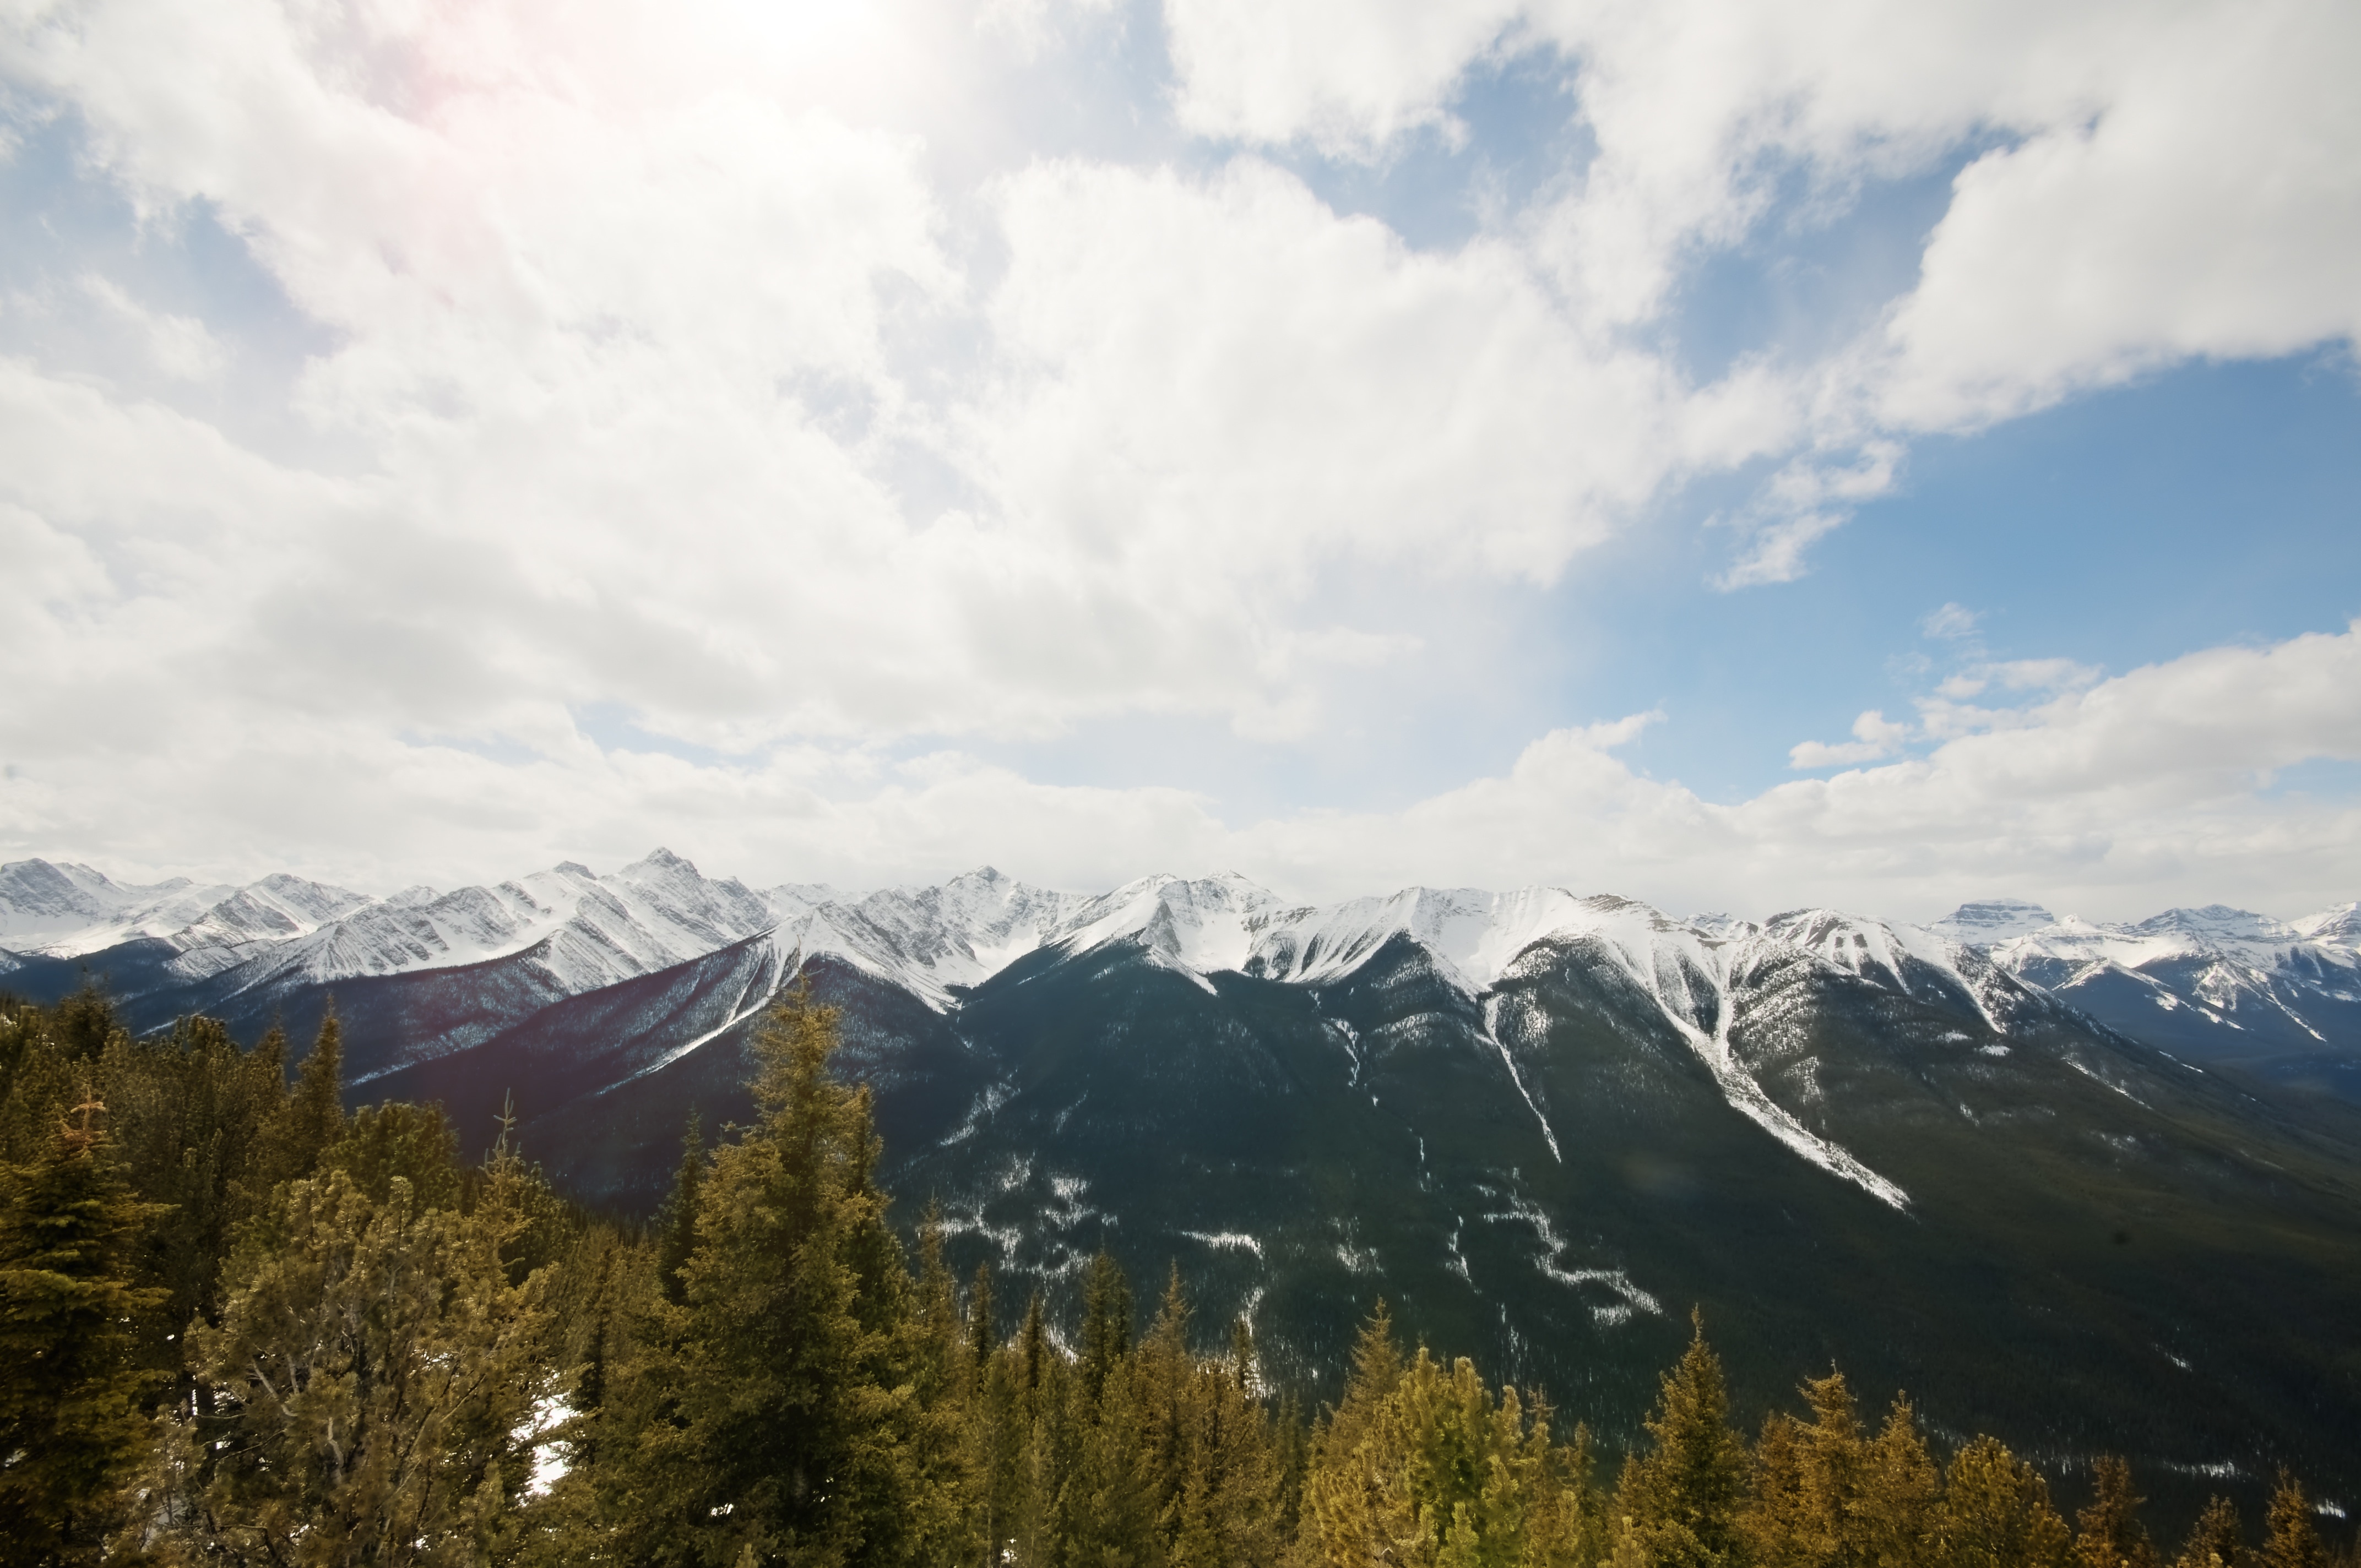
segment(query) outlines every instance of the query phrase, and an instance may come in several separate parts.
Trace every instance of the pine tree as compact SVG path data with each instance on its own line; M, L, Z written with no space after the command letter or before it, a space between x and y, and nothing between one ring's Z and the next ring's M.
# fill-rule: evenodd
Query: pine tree
M1343 1399L1331 1413L1316 1442L1322 1453L1349 1454L1369 1437L1401 1379L1405 1368L1399 1342L1394 1338L1389 1305L1380 1298L1357 1333L1351 1355L1351 1365Z
M265 1186L312 1176L325 1152L341 1139L344 1130L341 1026L331 1004L324 1017L313 1045L298 1069L293 1090L269 1134L269 1152L265 1160Z
M66 1060L79 1064L95 1061L110 1043L123 1034L110 998L86 970L82 987L58 1003L54 1011L53 1035L62 1048Z
M1866 1449L1856 1528L1858 1560L1871 1568L1917 1568L1925 1562L1939 1490L1939 1476L1920 1434L1912 1407L1898 1395L1878 1436Z
M152 1516L142 1530L168 1560L192 1558L226 1563L499 1562L515 1552L536 1406L555 1392L543 1274L512 1285L504 1254L525 1226L527 1174L504 1146L496 1149L472 1213L418 1207L406 1177L392 1177L379 1204L342 1168L286 1184L272 1209L242 1238L226 1272L231 1289L219 1328L191 1329L192 1371L221 1396L215 1419L184 1409L148 1481Z
M1109 1365L1094 1396L1085 1399L1086 1415L1073 1423L1071 1456L1062 1466L1044 1561L1101 1568L1156 1568L1163 1557L1154 1470L1142 1434L1148 1420L1139 1399L1137 1359L1123 1354ZM1078 1379L1072 1389L1078 1399L1085 1395L1085 1386Z
M878 1154L866 1091L840 1087L826 1072L838 1038L836 1014L798 988L783 1001L756 1043L761 1066L753 1088L759 1118L739 1141L719 1146L696 1196L696 1249L681 1268L680 1342L664 1374L677 1390L682 1430L647 1453L650 1494L639 1510L674 1535L684 1556L709 1562L900 1563L933 1548L917 1537L929 1528L930 1467L945 1464L915 1395L923 1346L914 1292L873 1176Z
M1023 1387L1027 1403L1028 1416L1038 1414L1039 1397L1050 1355L1042 1297L1038 1289L1032 1293L1019 1340Z
M2291 1474L2282 1469L2268 1506L2264 1541L2259 1559L2260 1568L2326 1568L2330 1558L2314 1525L2312 1509L2301 1487Z
M2093 1470L2094 1497L2078 1515L2073 1556L2078 1568L2158 1568L2158 1556L2137 1513L2144 1499L2136 1494L2128 1464L2121 1456L2100 1456Z
M2237 1568L2246 1555L2237 1508L2229 1499L2217 1494L2212 1497L2191 1529L2189 1538L2173 1568Z
M1404 1560L1402 1552L1417 1550L1418 1522L1407 1498L1399 1423L1389 1418L1405 1370L1386 1303L1380 1299L1357 1334L1352 1354L1352 1367L1341 1402L1328 1411L1312 1439L1298 1525L1298 1557L1309 1563L1348 1564Z
M975 1373L980 1374L998 1343L991 1265L988 1261L979 1264L971 1289L967 1339L969 1358Z
M132 1245L159 1209L137 1202L108 1159L98 1118L105 1107L85 1099L71 1122L60 1122L37 1161L5 1169L5 1206L0 1212L0 1519L5 1519L6 1561L31 1564L95 1562L126 1469L139 1453L144 1431L139 1396L144 1379L135 1356L134 1321L163 1304L165 1290L135 1288L126 1278Z
M1104 1249L1093 1259L1085 1287L1084 1311L1080 1351L1082 1386L1086 1398L1096 1400L1112 1368L1129 1352L1135 1311L1131 1289L1122 1269Z
M1931 1559L1938 1568L2062 1568L2071 1558L2071 1539L2067 1527L2051 1504L2046 1481L2029 1465L2020 1462L1998 1440L1982 1436L1958 1450L1945 1473L1942 1496L1935 1512Z
M1859 1520L1866 1456L1853 1398L1840 1372L1826 1377L1806 1380L1802 1391L1814 1417L1807 1425L1782 1413L1768 1417L1755 1451L1752 1497L1744 1513L1745 1533L1756 1568L1855 1568L1862 1557Z
M942 1222L939 1205L930 1201L919 1225L920 1262L917 1306L926 1348L920 1388L921 1398L933 1403L954 1399L963 1380L960 1376L966 1353L965 1335L959 1316L956 1288L944 1256Z
M1659 1405L1644 1424L1653 1441L1650 1453L1628 1460L1618 1486L1615 1508L1628 1521L1640 1547L1659 1568L1723 1568L1744 1561L1744 1542L1739 1520L1747 1486L1745 1446L1727 1424L1727 1397L1720 1363L1703 1339L1701 1316L1695 1316L1693 1342L1675 1367L1662 1377Z
M658 1245L657 1275L664 1299L677 1306L684 1299L683 1272L696 1249L698 1206L706 1166L699 1115L693 1106L682 1139L682 1157L672 1190L667 1197L657 1222Z

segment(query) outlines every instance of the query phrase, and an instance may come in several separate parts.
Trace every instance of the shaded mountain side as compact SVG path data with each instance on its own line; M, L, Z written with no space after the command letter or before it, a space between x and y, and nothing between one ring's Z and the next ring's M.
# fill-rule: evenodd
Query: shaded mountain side
M1424 937L1378 907L1230 969L1263 905L1239 915L1212 884L1154 886L1152 919L1037 948L968 988L939 963L917 990L836 952L807 957L803 972L845 1018L840 1070L871 1085L900 1223L940 1201L958 1272L992 1259L1011 1321L1035 1286L1072 1323L1079 1264L1104 1244L1149 1298L1177 1263L1208 1325L1247 1315L1272 1374L1331 1396L1356 1321L1382 1294L1409 1336L1534 1385L1628 1442L1697 1304L1730 1363L1742 1421L1789 1399L1797 1371L1840 1364L1871 1404L1901 1387L1957 1431L1987 1430L2054 1464L2124 1449L2166 1506L2221 1466L2257 1485L2283 1460L2349 1499L2361 1479L2361 1113L2270 1087L2256 1069L2204 1069L2124 1036L1986 959L1828 912L1801 911L1768 927L1677 922L1628 901L1564 897L1512 954L1482 944L1525 916L1471 896L1414 900ZM797 955L776 931L595 990L551 994L531 953L337 985L356 1098L443 1102L475 1153L512 1091L525 1150L579 1199L644 1216L662 1201L692 1106L712 1137L748 1117L749 1044ZM279 1008L300 1043L324 999L318 990L220 1001L245 1038Z
M635 993L609 1000L603 992L563 1003L459 1060L425 1064L414 1080L424 1094L451 1105L461 1093L496 1098L513 1080L523 1148L569 1193L587 1202L629 1213L652 1214L677 1170L681 1135L694 1108L710 1143L754 1113L746 1085L753 1065L752 1044L773 997L795 975L742 950L736 965L703 960L692 966L702 987L690 993L654 985L657 976L609 989ZM944 1018L907 994L840 960L824 956L803 964L816 1000L841 1009L843 1043L837 1071L872 1088L877 1126L891 1163L898 1151L929 1145L957 1123L990 1076ZM577 1066L540 1082L532 1064L572 1058L605 1059L626 1070L605 1080ZM637 1036L629 1032L642 1018L661 1019L654 1033Z
M566 995L565 988L522 953L464 965L384 975L352 977L324 984L298 981L242 990L236 969L190 984L166 966L180 955L162 940L143 939L76 959L34 958L6 978L10 990L32 1001L53 1002L93 981L108 992L125 1025L140 1034L167 1027L180 1015L203 1014L221 1019L240 1039L256 1039L276 1022L283 1026L300 1052L333 1003L343 1026L347 1080L358 1086L423 1053L465 1050L522 1021Z
M1834 975L1800 971L1756 992L1731 1035L1768 1091L1809 1128L1839 1142L1907 1190L1919 1235L1885 1238L1881 1289L1904 1292L1872 1318L1926 1325L1905 1337L1877 1328L1894 1348L1891 1376L1956 1420L2084 1451L2113 1445L2191 1467L2232 1462L2252 1476L2286 1459L2350 1474L2361 1420L2361 1362L2345 1328L2361 1306L2361 1119L2333 1106L2290 1112L2035 996L2011 1018L2004 1036L1979 1021ZM1854 1350L1839 1357L1865 1374L1872 1362Z
M139 938L83 956L61 957L35 953L14 954L15 967L6 969L6 986L12 993L42 1004L53 1003L91 982L107 992L124 1025L138 1033L166 1025L190 1009L181 1004L185 981L169 967L180 954L170 944L157 938Z
M895 1160L894 1179L913 1206L932 1193L951 1211L959 1266L985 1258L1061 1298L1074 1261L1103 1240L1137 1277L1181 1265L1209 1318L1249 1311L1273 1364L1293 1374L1334 1368L1356 1315L1382 1292L1413 1335L1539 1383L1628 1438L1693 1303L1704 1306L1749 1410L1785 1398L1795 1367L1839 1363L1872 1398L1905 1386L1945 1420L2059 1457L2119 1447L2138 1454L2160 1488L2226 1462L2251 1478L2285 1461L2347 1488L2361 1486L2361 1370L2344 1324L2361 1320L2360 1139L2289 1119L2224 1081L2092 1027L2065 1007L2027 1004L2004 1036L1956 990L1911 998L1808 962L1763 974L1730 1024L1732 1057L1756 1069L1776 1110L1909 1193L1903 1208L1811 1161L1741 1110L1653 994L1594 947L1541 943L1480 1003L1448 986L1407 940L1317 991L1222 973L1205 984L1139 954L1102 950L979 989L961 1025L1004 1069L952 1138Z

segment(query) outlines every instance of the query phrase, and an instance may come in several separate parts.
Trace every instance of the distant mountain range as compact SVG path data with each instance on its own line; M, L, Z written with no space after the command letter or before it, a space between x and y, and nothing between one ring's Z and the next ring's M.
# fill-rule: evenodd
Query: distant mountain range
M1154 960L1199 977L1227 970L1310 986L1348 971L1396 934L1426 947L1462 983L1480 990L1536 939L1599 927L1603 910L1645 907L1542 887L1505 894L1420 888L1326 906L1291 905L1242 878L1147 877L1099 896L1032 888L986 868L934 886L850 894L816 883L753 890L660 850L605 878L573 861L515 881L443 893L420 885L381 899L280 873L247 885L118 884L89 867L32 860L0 865L0 971L18 989L46 992L86 970L102 974L144 1027L194 1010L244 1021L311 1015L325 990L461 970L500 1002L445 1027L376 1042L363 1078L474 1045L544 1006L764 938L784 962L832 958L945 1014L969 991L1038 949L1076 953L1115 940L1137 941ZM1926 927L1806 909L1756 924L1712 915L1680 922L1646 909L1654 929L1686 931L1717 949L1745 937L1798 945L1848 971L1898 978L1906 960L1978 994L1994 970L2059 998L2117 1031L2194 1058L2361 1098L2361 905L2347 903L2291 922L2220 905L2169 911L2133 925L2097 925L2015 900L1968 904Z
M1630 1431L1698 1303L1755 1408L1835 1358L1872 1400L1905 1386L1938 1418L2062 1462L2108 1449L2136 1454L2155 1489L2259 1482L2282 1460L2361 1507L2361 923L2352 904L2291 923L2216 906L2100 927L2019 903L1971 904L1929 927L1807 909L1757 921L1676 917L1616 896L1416 889L1327 906L1294 906L1240 877L1147 878L1098 896L1040 890L983 869L937 886L851 895L805 884L755 891L661 851L604 878L573 863L494 887L371 898L281 875L243 888L120 887L89 868L24 861L0 870L0 986L45 999L98 976L137 1029L203 1010L249 1036L280 1017L301 1046L333 992L357 1096L440 1099L478 1144L512 1091L528 1150L579 1195L646 1212L664 1190L692 1105L713 1124L745 1116L746 1044L777 991L799 973L845 1012L846 1069L871 1084L904 1217L938 1201L962 1268L993 1258L1016 1307L1027 1281L1063 1301L1082 1257L1106 1245L1152 1289L1169 1263L1184 1265L1208 1316L1249 1315L1274 1365L1308 1375L1337 1366L1356 1317L1382 1292L1412 1332Z

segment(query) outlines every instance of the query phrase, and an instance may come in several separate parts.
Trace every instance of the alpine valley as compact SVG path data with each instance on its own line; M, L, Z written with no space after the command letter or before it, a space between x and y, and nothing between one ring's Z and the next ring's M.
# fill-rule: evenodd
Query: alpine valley
M1271 1374L1312 1382L1341 1366L1356 1321L1382 1295L1409 1335L1547 1393L1627 1441L1698 1308L1730 1367L1741 1418L1785 1397L1795 1370L1838 1363L1871 1401L1905 1387L1940 1431L1987 1431L2059 1466L2103 1450L2132 1454L2154 1486L2263 1482L2287 1463L2329 1498L2361 1503L2361 915L2352 904L2290 923L2217 906L2099 926L2016 902L1972 904L1923 928L1811 908L1755 921L1672 916L1619 896L1417 889L1323 907L1293 906L1240 877L1146 878L1098 896L1041 890L983 869L937 886L849 895L814 884L753 889L662 851L607 876L573 862L500 885L369 897L280 874L245 887L123 886L85 867L27 860L0 868L0 988L46 1001L95 981L136 1031L203 1012L250 1040L277 1020L302 1042L334 1000L351 1098L440 1101L479 1149L511 1095L525 1150L583 1201L644 1215L663 1198L693 1109L709 1132L747 1117L747 1047L774 997L800 977L843 1014L842 1070L870 1084L900 1218L939 1203L961 1268L992 1261L1015 1308L1036 1285L1068 1321L1080 1266L1104 1245L1149 1290L1178 1266L1207 1321L1247 1316Z

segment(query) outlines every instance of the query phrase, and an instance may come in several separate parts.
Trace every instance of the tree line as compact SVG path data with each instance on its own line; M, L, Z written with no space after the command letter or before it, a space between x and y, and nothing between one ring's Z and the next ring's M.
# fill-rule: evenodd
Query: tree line
M692 1126L672 1194L653 1226L620 1225L566 1204L505 1135L469 1166L440 1109L392 1102L345 1113L334 1015L291 1076L279 1031L244 1051L211 1019L134 1040L89 992L50 1007L0 1003L0 1564L562 1564L672 1568L961 1564L1039 1568L2328 1568L2357 1564L2353 1548L2332 1556L2300 1486L2283 1475L2256 1532L2217 1497L2174 1553L2149 1539L2128 1466L2098 1460L2090 1503L2069 1523L2039 1470L1988 1436L1938 1453L1906 1401L1869 1420L1839 1374L1811 1380L1749 1441L1732 1429L1720 1365L1701 1332L1664 1377L1642 1442L1616 1463L1534 1395L1485 1383L1471 1362L1401 1346L1381 1303L1363 1326L1340 1399L1315 1412L1266 1381L1248 1323L1200 1324L1176 1270L1145 1323L1124 1272L1104 1254L1089 1265L1079 1323L1053 1323L1036 1292L1010 1338L991 1268L955 1281L930 1212L911 1260L889 1218L867 1092L829 1076L837 1015L791 992L758 1041L754 1122L706 1146Z

